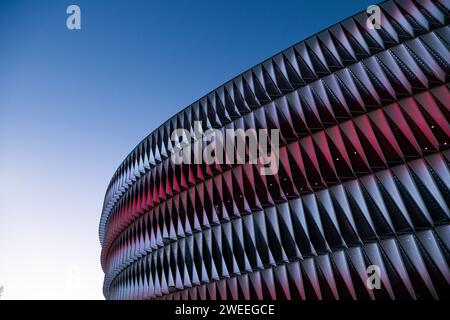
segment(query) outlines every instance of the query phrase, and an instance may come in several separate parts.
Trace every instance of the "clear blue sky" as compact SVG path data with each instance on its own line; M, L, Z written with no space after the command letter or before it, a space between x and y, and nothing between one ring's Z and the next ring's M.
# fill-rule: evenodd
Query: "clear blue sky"
M230 1L156 1L44 0L38 1L0 0L0 285L4 287L3 298L102 299L103 274L99 262L98 224L105 190L112 175L122 160L140 140L173 114L233 77L283 49L365 8L376 1L297 0L293 1ZM82 29L69 31L66 27L66 9L72 3L81 7Z

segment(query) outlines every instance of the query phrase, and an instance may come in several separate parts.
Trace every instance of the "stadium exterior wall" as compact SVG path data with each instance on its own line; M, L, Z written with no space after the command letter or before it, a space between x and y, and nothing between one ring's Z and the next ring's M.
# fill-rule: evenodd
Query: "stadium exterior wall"
M382 17L380 30L367 28L367 12L359 13L285 50L231 80L178 113L145 138L120 165L107 188L100 222L101 262L105 273L104 294L107 299L439 299L450 296L450 149L450 96L448 86L450 71L450 2L446 0L399 0L380 3ZM201 121L204 129L280 129L279 170L275 175L261 175L256 164L175 164L169 159L175 147L170 134L179 127L192 132L194 121ZM371 290L367 285L367 268L372 265L379 267L381 288Z

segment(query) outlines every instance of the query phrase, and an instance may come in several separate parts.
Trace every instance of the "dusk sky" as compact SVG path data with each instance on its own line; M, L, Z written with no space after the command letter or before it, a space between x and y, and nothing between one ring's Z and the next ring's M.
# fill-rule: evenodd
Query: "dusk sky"
M109 181L119 164L138 142L171 116L205 94L247 69L293 44L369 6L373 1L300 0L290 1L212 1L146 1L54 0L40 1L0 0L0 286L4 286L1 299L102 299L103 273L101 269L98 227L104 195ZM71 3L81 7L81 30L68 30L66 26L66 9Z

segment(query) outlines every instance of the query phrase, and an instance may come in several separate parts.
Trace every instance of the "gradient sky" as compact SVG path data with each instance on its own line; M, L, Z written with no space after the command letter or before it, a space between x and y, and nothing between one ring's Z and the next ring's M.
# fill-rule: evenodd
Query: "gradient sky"
M40 1L0 0L0 286L4 288L2 299L103 299L102 289L103 275L99 260L101 248L98 237L98 226L104 194L110 178L123 159L142 138L175 113L238 74L287 47L367 7L376 1L297 0L291 1L204 0L200 1L154 1L46 0ZM67 30L66 25L66 7L75 3L81 7L82 30Z

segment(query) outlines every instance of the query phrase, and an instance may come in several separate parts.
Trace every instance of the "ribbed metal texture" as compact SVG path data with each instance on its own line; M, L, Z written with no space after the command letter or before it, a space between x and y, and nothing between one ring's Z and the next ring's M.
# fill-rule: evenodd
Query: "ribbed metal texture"
M366 28L367 13L360 13L305 40L256 66L208 94L170 119L141 142L124 161L112 178L105 197L99 232L102 245L101 263L105 273L104 294L107 299L373 299L437 299L450 296L450 149L450 97L448 83L450 72L450 2L443 0L398 0L383 2L381 29ZM257 164L203 165L190 164L174 165L169 158L174 148L170 135L174 129L181 128L193 131L194 121L202 121L204 129L280 129L280 169L276 175L261 176ZM378 265L381 271L381 290L371 290L366 287L368 265Z

